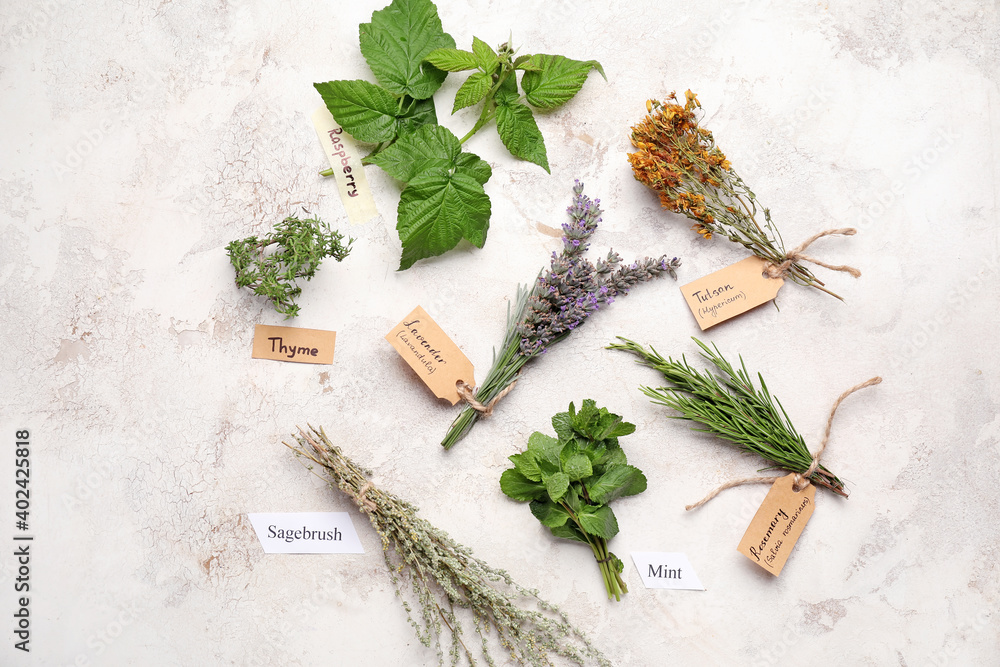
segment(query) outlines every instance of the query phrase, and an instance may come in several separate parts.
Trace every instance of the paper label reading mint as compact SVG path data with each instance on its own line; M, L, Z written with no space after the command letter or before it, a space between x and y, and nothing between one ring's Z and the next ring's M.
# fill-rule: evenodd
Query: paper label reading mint
M816 487L810 483L800 491L795 491L794 486L796 475L793 473L777 479L771 487L738 546L738 551L762 568L775 576L779 575L813 512Z
M774 299L784 282L781 278L772 279L764 275L764 270L767 265L767 261L755 256L741 261L680 287L682 293L701 330L705 330L710 327L737 316Z
M265 553L364 553L350 516L347 512L307 512L303 513L248 513L252 525Z
M344 205L352 225L364 223L378 215L374 200L367 182L361 159L361 151L354 140L337 124L327 108L323 107L316 110L312 115L312 120L320 142L328 159Z
M461 398L456 389L456 384L460 379L471 387L475 387L474 366L422 307L418 306L384 337L435 395L456 404Z
M705 590L687 557L684 553L674 552L632 552L631 557L647 590L653 588L683 590Z

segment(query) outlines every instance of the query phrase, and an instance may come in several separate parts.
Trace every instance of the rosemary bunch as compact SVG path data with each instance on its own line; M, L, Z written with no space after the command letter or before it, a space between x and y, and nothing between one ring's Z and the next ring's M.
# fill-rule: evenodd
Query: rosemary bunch
M655 402L676 410L679 414L671 417L695 422L704 426L695 430L711 433L747 451L760 455L773 465L766 469L780 468L800 474L807 473L814 459L801 436L797 432L779 400L770 394L762 375L758 373L760 388L756 388L741 358L737 369L724 359L716 346L709 347L697 339L693 339L701 349L701 356L718 368L718 375L707 371L703 373L691 367L683 356L680 362L663 357L652 348L648 350L626 338L618 337L621 343L612 344L607 348L631 352L640 358L640 363L658 370L672 386L659 388L641 387L642 391ZM829 488L840 496L848 497L843 482L820 464L809 478L812 483Z
M610 251L605 259L592 263L583 256L589 246L589 241L601 220L600 199L592 200L583 193L583 184L577 180L573 189L575 199L567 210L572 220L563 224L563 250L558 254L553 252L549 269L539 275L531 290L519 287L514 311L508 310L507 329L499 356L495 352L491 368L484 382L474 394L466 398L468 404L454 421L441 444L448 449L462 439L482 415L491 413L494 404L513 387L517 376L526 363L566 337L602 306L611 304L617 296L627 294L631 287L665 273L676 279L676 268L681 264L678 258L669 259L664 255L657 259L647 258L624 265L616 252Z
M254 236L230 242L225 249L236 272L237 287L249 287L258 295L270 299L276 311L286 315L286 320L300 313L295 299L303 290L295 283L299 277L310 281L324 258L331 257L340 263L349 253L353 239L343 244L343 235L337 231L331 231L328 224L316 218L300 219L292 215L276 224L272 233L261 238Z
M497 664L489 651L488 635L493 631L510 657L519 665L552 666L551 656L558 655L582 665L589 660L604 667L611 664L570 622L562 611L539 597L537 592L520 586L504 571L496 569L475 557L470 549L457 543L444 532L417 515L416 507L392 494L377 488L370 481L370 473L349 460L321 429L310 427L309 431L299 429L296 446L284 444L320 467L319 475L354 500L379 534L390 578L419 640L426 646L436 648L441 666L446 662L441 638L445 628L450 634L449 665L477 664L477 654L490 665ZM481 640L481 646L475 650L464 642L459 609L466 609ZM418 600L420 610L415 616L407 597Z
M707 240L717 234L743 246L775 268L773 277L786 277L799 284L813 287L839 298L799 260L805 259L834 270L846 271L857 277L860 273L850 267L830 266L800 253L809 242L787 254L781 236L767 209L759 206L754 194L735 171L726 157L716 145L711 131L699 126L694 110L701 107L695 94L688 89L684 105L676 104L676 94L671 93L666 104L655 100L647 101L648 116L632 128L631 141L638 150L627 155L636 179L657 192L663 208L682 214L695 221L692 228ZM831 231L849 236L856 232L852 228Z

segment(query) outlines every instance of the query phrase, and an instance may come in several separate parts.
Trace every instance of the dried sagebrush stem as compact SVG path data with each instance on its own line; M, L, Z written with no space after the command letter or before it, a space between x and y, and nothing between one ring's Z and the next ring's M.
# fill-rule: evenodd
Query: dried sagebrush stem
M451 635L448 665L477 664L477 654L489 665L496 665L490 650L488 636L495 629L497 638L516 665L552 666L551 657L560 656L578 664L611 664L555 606L538 597L537 591L527 589L514 582L506 572L495 569L475 557L469 549L455 542L444 532L418 516L416 507L374 486L369 480L370 473L353 463L330 440L323 430L311 427L308 431L300 429L296 438L298 446L286 445L321 468L308 467L354 500L362 513L366 514L380 537L391 580L420 641L426 646L436 648L440 664L446 664L441 639L444 626ZM460 617L470 615L481 640L481 649L474 651L463 639L463 628ZM407 599L416 597L421 609L415 615Z

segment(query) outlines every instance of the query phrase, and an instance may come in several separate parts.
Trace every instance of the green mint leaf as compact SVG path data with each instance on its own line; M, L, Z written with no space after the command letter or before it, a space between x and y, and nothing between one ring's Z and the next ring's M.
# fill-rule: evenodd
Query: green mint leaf
M361 51L376 77L385 88L396 95L408 95L416 99L425 99L431 97L444 81L447 73L423 61L436 48L455 48L454 38L444 32L435 5L429 0L394 0L389 6L372 14L372 22L359 25Z
M542 524L550 528L557 528L564 525L570 518L570 516L563 507L547 499L543 500L532 500L529 506L532 513Z
M397 212L397 230L403 247L399 270L404 270L420 259L439 255L456 246L463 236L478 248L484 245L488 229L491 206L482 184L474 175L458 169L436 169L415 176L402 192Z
M610 507L603 505L598 507L589 505L583 507L580 513L578 514L579 522L584 531L592 535L606 539L610 539L616 535L619 531L618 523L614 514Z
M509 104L500 104L496 111L497 129L502 142L513 155L522 159L535 163L550 172L543 138L529 107L517 102Z
M420 127L426 125L437 125L436 109L433 98L429 98L424 100L414 100L408 97L404 99L404 112L398 116L400 128L400 132L407 131L414 131Z
M556 502L561 499L569 487L570 480L567 474L563 472L557 472L547 477L544 480L545 489L551 499Z
M523 476L532 481L539 482L542 480L542 473L531 451L519 454L512 455L507 458L515 465L515 467Z
M314 84L334 118L349 134L360 141L375 143L393 140L397 135L399 123L396 117L398 107L396 99L387 91L371 83L361 80L335 81Z
M602 471L608 470L613 466L622 466L627 464L626 456L623 450L618 445L607 449L606 453L602 456L600 460L594 462L595 468L600 467Z
M366 162L377 165L392 177L405 183L412 181L420 174L434 170L445 173L455 165L455 160L461 152L461 146L457 138L449 129L436 125L423 125L411 133L401 133L397 141L377 154L367 159Z
M492 79L490 75L484 72L478 71L470 75L457 91L452 112L453 114L459 110L476 104L482 101L486 96L492 85Z
M647 482L645 475L636 467L628 465L617 465L607 469L599 478L587 485L588 494L591 500L596 503L605 504L620 497L638 494L645 490Z
M578 61L557 55L536 54L531 57L530 63L539 69L525 72L521 82L529 104L542 109L551 109L559 106L572 99L582 87L591 69L595 69L606 79L603 69L596 60Z
M559 461L559 453L564 445L558 440L542 433L536 431L530 435L527 445L529 451L535 452L537 457L546 459L558 463Z
M513 64L515 69L530 71L536 71L541 68L532 61L533 56L529 55L522 55L515 59Z
M492 75L499 62L498 56L490 46L485 42L474 36L473 39L473 51L477 66L485 73Z
M563 465L563 470L568 476L570 481L576 481L590 477L593 473L591 462L587 455L583 453L574 453Z
M439 48L430 52L425 58L425 60L441 70L449 72L457 72L477 68L477 60L475 55L469 51L453 48Z
M573 522L569 522L559 527L549 529L554 536L558 537L586 543L590 543L587 538Z
M560 439L565 440L569 439L573 437L572 416L572 412L562 412L553 416L551 421L553 428ZM572 402L569 407L573 408ZM529 446L530 448L530 439Z
M544 485L538 482L530 480L527 478L516 469L508 469L502 473L500 480L501 489L505 495L515 500L522 502L532 500L544 494L546 490Z

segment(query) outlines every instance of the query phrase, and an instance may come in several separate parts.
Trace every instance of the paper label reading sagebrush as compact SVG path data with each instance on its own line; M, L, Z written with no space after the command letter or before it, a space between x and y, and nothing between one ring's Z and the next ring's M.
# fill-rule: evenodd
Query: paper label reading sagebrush
M364 553L350 516L347 512L305 512L303 513L249 513L249 518L265 553Z
M255 329L252 353L252 358L267 359L290 362L330 365L333 361L336 333L332 331L290 327L262 325L258 324Z
M461 399L456 388L457 381L462 380L471 387L475 386L473 365L422 307L418 306L386 335L386 339L436 396L448 400L454 405Z
M364 223L378 215L361 161L361 151L353 139L343 131L327 109L323 107L316 110L311 117L318 137L334 173L340 195L352 225Z
M794 491L795 473L777 479L771 487L738 546L738 551L771 574L778 576L813 512L816 487L810 483L800 492Z
M682 286L681 291L701 330L706 329L750 310L775 298L784 281L780 278L773 279L764 275L764 269L767 265L767 261L755 256L743 260L714 273Z
M687 557L684 553L668 552L632 552L631 556L646 588L674 589L679 590L705 590Z

